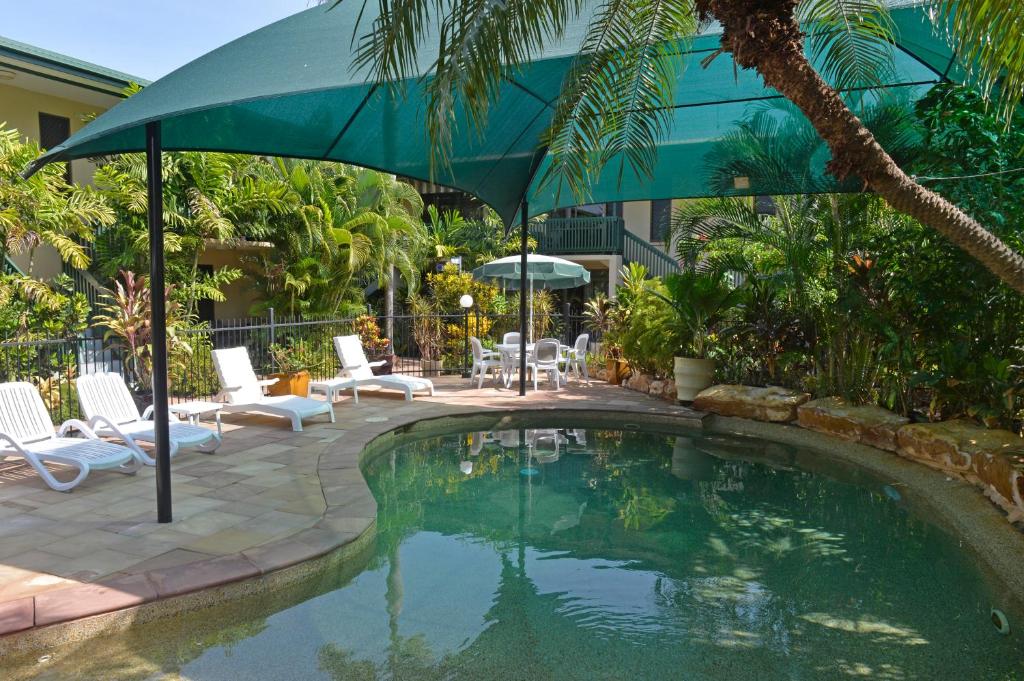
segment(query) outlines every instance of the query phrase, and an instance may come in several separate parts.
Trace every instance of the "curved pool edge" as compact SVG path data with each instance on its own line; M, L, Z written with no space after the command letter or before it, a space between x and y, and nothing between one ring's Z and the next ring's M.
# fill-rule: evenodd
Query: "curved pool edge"
M1024 534L1008 522L1003 512L981 493L976 487L961 479L890 452L791 425L763 422L734 417L710 415L704 419L704 431L708 433L755 438L809 450L831 461L841 461L899 485L902 493L921 511L928 511L927 519L948 531L975 557L986 575L1007 591L1007 598L1019 611L1024 611ZM812 462L800 461L801 469L814 471Z
M197 610L286 587L326 569L333 569L359 553L375 539L376 502L362 473L363 463L389 448L401 436L423 437L458 429L514 427L516 422L570 419L608 428L608 418L678 429L700 429L704 415L682 407L656 402L644 411L593 406L504 408L482 411L475 407L445 407L426 414L400 415L382 422L355 423L342 442L336 442L320 456L316 471L327 507L316 524L286 537L252 549L172 567L131 574L122 574L0 603L0 658L21 657L123 631L135 625ZM330 431L330 423L319 427Z
M940 472L883 451L794 427L672 409L635 410L590 406L586 408L550 407L482 411L471 407L445 410L381 423L359 424L344 440L323 454L316 470L328 505L317 527L308 529L305 543L293 536L259 547L261 560L250 551L243 564L233 555L214 560L233 568L208 584L193 584L189 592L149 598L130 593L138 602L107 608L102 612L41 624L0 637L0 657L25 655L122 631L136 625L282 589L327 570L350 567L376 538L376 504L362 471L365 464L406 438L419 439L458 430L466 431L551 425L564 425L567 419L582 427L629 429L631 425L680 434L695 431L760 438L772 442L804 448L833 461L842 461L904 485L908 497L929 509L931 519L960 537L989 575L1007 588L1014 603L1024 604L1024 535L1007 523L998 510L973 487ZM77 590L94 598L110 587L103 584L85 584L52 592L56 594ZM811 471L815 462L806 461Z

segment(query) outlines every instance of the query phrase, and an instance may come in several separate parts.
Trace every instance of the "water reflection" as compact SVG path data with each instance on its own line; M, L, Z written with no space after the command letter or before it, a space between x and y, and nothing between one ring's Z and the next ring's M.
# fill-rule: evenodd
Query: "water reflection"
M239 616L189 646L177 641L169 653L152 641L106 642L132 654L138 673L105 672L102 660L61 659L40 678L185 678L197 681L284 679L517 679L840 678L856 674L888 678L998 678L1019 668L1019 640L998 637L986 622L990 603L978 575L944 535L917 520L876 481L857 477L842 482L796 470L801 451L722 438L692 438L601 430L527 429L453 435L409 444L372 462L366 473L379 503L377 546L368 567L350 579L328 583L284 606ZM194 633L204 625L185 622L179 631Z

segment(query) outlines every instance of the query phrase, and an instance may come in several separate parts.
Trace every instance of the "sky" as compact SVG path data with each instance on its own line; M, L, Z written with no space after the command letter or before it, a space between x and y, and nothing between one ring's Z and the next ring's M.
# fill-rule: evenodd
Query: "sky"
M0 0L0 35L150 80L154 80L231 40L315 4L314 0Z

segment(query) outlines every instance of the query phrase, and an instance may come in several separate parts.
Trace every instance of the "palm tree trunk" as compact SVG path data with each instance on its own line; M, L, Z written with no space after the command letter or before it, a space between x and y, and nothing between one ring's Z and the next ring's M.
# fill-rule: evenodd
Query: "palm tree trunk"
M715 18L722 26L721 49L730 53L738 67L755 69L765 81L801 109L831 150L830 172L841 180L854 174L897 210L936 230L973 257L1005 283L1024 294L1024 259L954 204L916 182L902 171L832 87L818 74L805 55L803 34L793 14L799 0L696 0L695 5L702 18Z
M394 344L394 314L395 292L395 281L396 273L395 269L392 265L390 268L390 275L386 281L385 302L385 336Z

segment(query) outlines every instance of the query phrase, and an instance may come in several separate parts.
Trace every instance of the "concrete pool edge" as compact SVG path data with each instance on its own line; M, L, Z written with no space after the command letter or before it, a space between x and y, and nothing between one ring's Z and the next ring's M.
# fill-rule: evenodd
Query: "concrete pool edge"
M486 411L464 407L358 425L347 432L344 441L324 452L316 469L325 498L338 500L337 504L329 503L319 526L244 554L242 563L233 555L212 561L230 569L207 584L193 584L186 592L164 595L157 593L150 578L142 578L147 593L120 591L110 596L139 598L138 602L110 601L102 611L40 624L0 637L0 656L25 655L124 630L136 625L283 588L315 574L348 563L375 540L376 505L362 472L363 465L406 438L419 439L460 429L466 431L522 427L527 420L532 427L561 424L610 429L646 428L677 433L703 431L708 433L746 436L799 447L906 484L908 492L932 511L932 518L955 533L976 556L986 571L1010 590L1013 600L1024 604L1024 536L1007 523L998 510L972 486L894 454L795 427L717 416L708 416L670 405L645 411L591 405L583 407L523 407ZM54 596L77 589L95 599L104 584L84 584L52 592ZM0 604L0 621L4 616L4 604ZM305 532L305 541L295 538Z
M643 412L613 407L537 406L512 407L483 411L473 407L447 407L442 411L358 424L346 431L346 438L326 450L317 464L317 474L327 506L318 523L285 538L252 549L178 566L116 576L0 603L0 658L29 655L127 629L133 625L204 608L269 589L280 589L360 552L375 537L376 503L362 473L362 463L384 451L400 436L429 437L431 433L450 432L453 427L472 427L475 420L490 427L519 420L593 419L593 427L607 427L609 417L637 423L644 415L657 425L699 430L703 414L665 403L654 403Z

